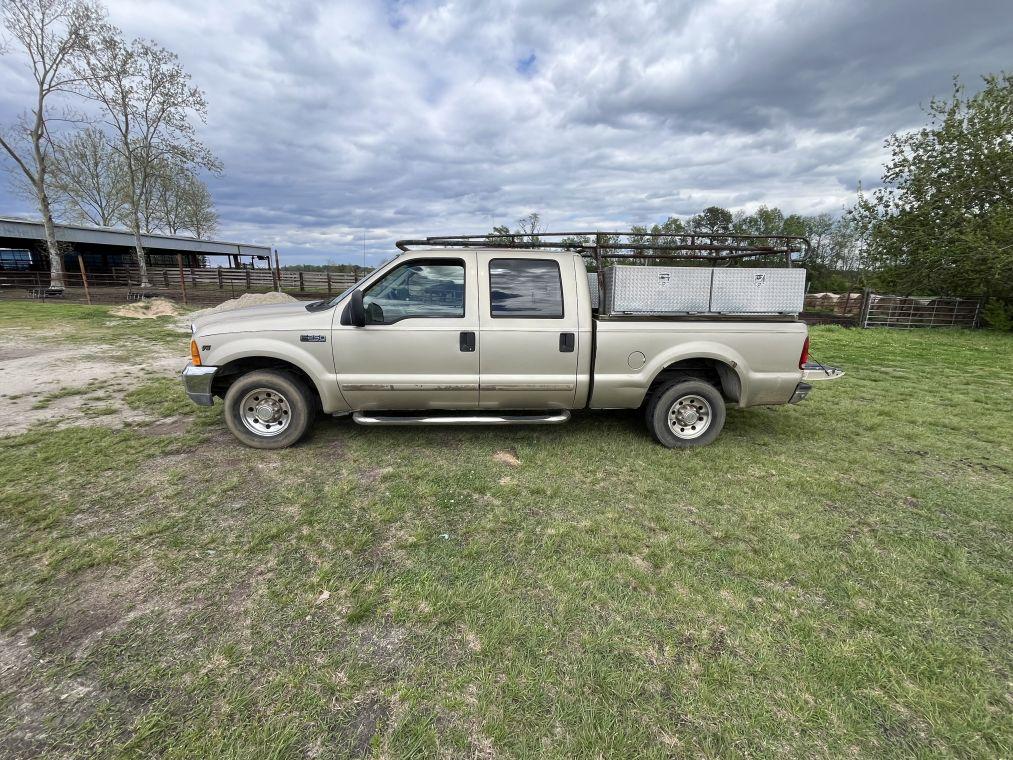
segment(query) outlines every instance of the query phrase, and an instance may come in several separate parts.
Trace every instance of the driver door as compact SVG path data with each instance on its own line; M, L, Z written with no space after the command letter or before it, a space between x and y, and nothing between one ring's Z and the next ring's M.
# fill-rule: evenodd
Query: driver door
M335 324L332 343L341 394L354 410L474 409L479 405L479 327L477 289L477 255L468 251L449 257L418 256L405 259L365 288L363 300L367 316L366 327Z

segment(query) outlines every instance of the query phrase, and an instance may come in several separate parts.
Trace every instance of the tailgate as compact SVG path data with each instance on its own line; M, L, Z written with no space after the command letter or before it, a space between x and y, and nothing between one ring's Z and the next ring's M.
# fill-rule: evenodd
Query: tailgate
M838 368L820 364L821 363L810 361L803 366L802 382L809 382L838 379L844 375L844 371Z

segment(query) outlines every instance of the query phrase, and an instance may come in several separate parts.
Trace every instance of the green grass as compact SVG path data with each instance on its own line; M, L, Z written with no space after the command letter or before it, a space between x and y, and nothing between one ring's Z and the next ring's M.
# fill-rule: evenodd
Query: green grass
M139 344L153 343L174 348L187 340L185 335L171 329L172 317L145 319L116 318L110 315L108 307L53 303L27 304L22 301L0 301L0 334L7 333L17 336L31 335L36 342L78 343L99 344L114 346L124 358Z
M537 429L373 430L327 419L302 446L279 452L245 450L224 433L220 405L202 411L185 405L176 384L156 381L129 394L128 402L186 421L184 428L156 436L144 428L77 427L0 439L0 652L12 663L0 686L0 754L72 754L123 757L649 757L739 755L771 757L1010 756L1013 733L1009 679L1013 666L1011 502L1013 338L988 332L893 332L814 328L815 357L845 367L847 378L821 386L800 406L729 412L725 433L708 449L676 453L652 444L637 414L582 414L567 426ZM99 316L76 323L107 341L111 327ZM492 459L502 449L516 454L518 467ZM52 329L36 314L31 330Z

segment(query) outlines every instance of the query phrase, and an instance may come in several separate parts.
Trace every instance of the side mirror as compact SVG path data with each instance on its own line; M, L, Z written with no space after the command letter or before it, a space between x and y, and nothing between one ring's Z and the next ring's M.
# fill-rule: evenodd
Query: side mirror
M352 293L342 316L341 323L358 327L362 327L366 325L366 312L363 303L363 292L357 288Z

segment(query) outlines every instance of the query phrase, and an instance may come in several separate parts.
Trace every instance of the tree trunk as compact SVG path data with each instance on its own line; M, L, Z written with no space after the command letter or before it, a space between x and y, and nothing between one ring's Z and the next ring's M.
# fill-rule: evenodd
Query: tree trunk
M141 239L140 222L138 216L135 212L132 216L132 223L135 245L135 255L137 260L140 278L140 288L150 288L151 284L149 280L144 250Z
M47 248L50 264L50 289L59 290L64 289L63 266L63 257L56 239L50 204L45 189L37 187L37 191L40 211L43 218Z

